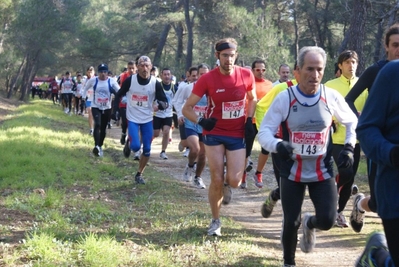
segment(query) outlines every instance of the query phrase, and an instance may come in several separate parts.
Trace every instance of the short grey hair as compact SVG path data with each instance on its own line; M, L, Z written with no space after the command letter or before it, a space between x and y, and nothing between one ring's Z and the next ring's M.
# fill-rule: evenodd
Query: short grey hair
M322 56L324 63L324 68L326 65L327 56L325 50L319 47L315 46L306 46L302 48L301 48L298 55L297 64L299 68L302 68L304 65L304 59L307 53L312 52L318 54L319 54Z

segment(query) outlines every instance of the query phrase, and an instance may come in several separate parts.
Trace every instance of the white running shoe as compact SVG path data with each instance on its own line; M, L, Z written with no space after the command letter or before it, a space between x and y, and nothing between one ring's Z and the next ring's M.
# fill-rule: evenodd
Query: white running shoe
M195 177L194 180L194 184L197 188L201 189L205 189L206 187L201 177Z
M311 213L305 213L303 216L302 222L302 226L303 234L300 240L300 247L302 251L306 253L310 252L314 249L316 241L316 237L315 228L312 229L308 228L307 223L311 217Z
M185 170L184 169L183 179L184 181L189 182L191 181L193 176L195 172L194 168L193 167L189 167L187 163Z
M230 186L231 185L225 184L224 183L223 194L223 199L222 203L226 205L230 203L232 196L232 190Z
M140 150L136 152L135 152L134 156L134 160L140 160L141 150Z
M207 233L210 236L221 236L221 223L219 219L212 219L212 220L209 226Z
M350 226L349 225L347 221L345 215L344 217L343 212L339 212L341 213L337 213L337 217L335 225L342 228L346 228Z
M188 157L190 150L189 148L186 148L185 152L183 154L184 157Z
M165 152L161 152L160 154L160 158L161 158L165 160L169 159L168 158Z

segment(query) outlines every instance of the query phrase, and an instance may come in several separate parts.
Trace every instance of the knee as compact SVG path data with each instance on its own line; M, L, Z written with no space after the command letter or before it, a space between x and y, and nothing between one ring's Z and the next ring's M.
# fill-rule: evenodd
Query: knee
M336 219L336 215L328 215L330 216L325 216L317 217L317 228L321 230L327 230L331 229L334 225Z

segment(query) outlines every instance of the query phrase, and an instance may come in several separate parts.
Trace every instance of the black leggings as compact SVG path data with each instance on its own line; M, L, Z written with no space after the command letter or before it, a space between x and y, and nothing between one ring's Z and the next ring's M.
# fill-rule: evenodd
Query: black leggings
M352 168L346 169L345 170L341 169L338 170L338 174L336 177L337 188L339 196L338 205L338 213L344 210L349 199L351 195L352 187L354 183L354 179L358 169L360 158L360 145L356 143L354 150L354 162ZM332 153L335 163L337 163L338 159L340 153L344 147L344 145L334 144L333 147L333 153Z
M72 110L72 100L73 94L71 93L66 93L62 94L62 96L63 99L65 104L65 108L68 108L70 113Z
M95 143L95 146L99 146L102 147L103 145L104 140L106 136L106 132L107 124L111 116L111 109L101 110L97 108L92 107L91 110L93 116L94 124L94 128L93 135Z
M128 123L126 116L126 108L119 108L119 112L121 124L122 134L126 134Z
M393 262L394 262L395 266L399 266L399 242L398 244L399 236L399 226L398 228L399 222L399 218L395 219L383 220L382 221L384 227L384 230L387 241L389 252Z
M281 177L280 181L281 191L281 200L283 211L283 230L282 239L284 259L284 264L295 265L295 254L297 243L297 235L298 229L301 223L301 210L307 186L308 187L309 195L315 209L315 215L311 217L308 226L312 229L328 230L333 226L336 219L336 213L337 193L334 179L332 178L318 182L304 183L291 181L287 178Z
M273 168L274 173L277 183L278 187L274 189L271 193L271 195L272 199L276 201L280 199L280 164L281 160L278 154L276 153L271 153Z

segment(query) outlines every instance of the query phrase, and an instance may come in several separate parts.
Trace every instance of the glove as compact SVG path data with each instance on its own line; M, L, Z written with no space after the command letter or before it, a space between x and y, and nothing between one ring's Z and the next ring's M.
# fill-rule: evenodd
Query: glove
M338 169L347 169L352 167L354 160L354 155L353 157L354 152L354 148L353 146L349 144L345 144L343 149L342 150L339 154L337 162L337 165Z
M200 118L198 122L199 125L203 127L203 129L208 130L206 131L210 131L215 127L217 120L216 118L210 118L204 119L206 118Z
M115 121L118 121L119 119L119 111L117 111L111 114L111 119Z
M166 110L169 106L168 102L164 102L164 101L157 100L158 105L158 109L161 110Z
M290 144L290 143L286 141L282 141L278 143L276 148L277 152L281 159L286 160L284 161L290 160L293 153L293 148Z
M127 102L127 97L125 96L123 96L121 100L122 105L123 104L126 104Z
M248 117L245 124L245 139L247 139L249 140L254 138L256 134L255 131L252 121L252 117Z
M393 147L390 152L390 159L391 163L395 168L399 169L399 145L397 145Z

